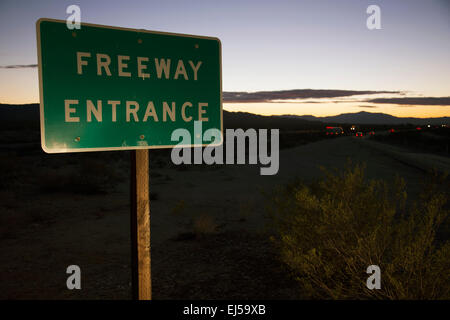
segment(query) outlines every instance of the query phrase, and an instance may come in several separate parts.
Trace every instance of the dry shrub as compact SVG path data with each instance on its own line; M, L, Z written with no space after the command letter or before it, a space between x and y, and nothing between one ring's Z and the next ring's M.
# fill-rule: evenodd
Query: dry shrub
M0 153L0 189L6 189L11 186L12 182L13 184L20 172L18 169L18 158L16 153Z
M278 190L272 198L269 206L274 228L272 239L279 250L281 259L291 269L294 276L301 284L303 292L307 298L332 299L450 299L450 243L448 234L439 238L435 236L449 216L448 206L448 195L435 185L424 188L421 196L416 199L413 205L406 205L407 193L402 179L396 178L394 183L378 180L365 180L363 165L350 166L342 172L326 172L326 177L320 182L310 185L296 182ZM366 286L367 277L366 268L370 265L378 265L381 270L381 290L369 290Z
M192 222L192 225L194 233L199 237L206 236L204 235L212 234L217 232L218 225L216 224L215 219L211 216L204 214L203 214L194 218Z
M50 169L37 176L37 183L44 192L64 192L80 194L97 194L104 193L115 186L119 182L123 181L123 177L119 174L115 168L103 160L85 158L74 168Z
M172 215L179 216L185 213L186 207L186 202L183 200L178 200L175 205L171 210L170 212Z

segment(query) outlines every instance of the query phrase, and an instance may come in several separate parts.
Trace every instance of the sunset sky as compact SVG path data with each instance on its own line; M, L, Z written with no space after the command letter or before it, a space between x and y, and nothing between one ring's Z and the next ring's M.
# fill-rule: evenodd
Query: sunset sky
M35 65L37 61L35 27L36 20L41 17L67 19L66 8L72 4L80 5L82 22L134 28L219 37L222 43L223 91L247 91L305 89L330 89L388 91L401 92L392 96L450 97L450 2L446 0L387 0L350 0L246 1L240 0L170 1L132 0L128 1L0 0L0 103L33 103L39 101L37 67L10 67L16 65ZM226 110L251 112L262 114L293 114L332 115L341 113L363 111L388 113L397 116L434 117L450 115L450 105L416 105L365 103L368 97L354 97L340 102L321 99L302 101L290 101L266 103L223 103ZM366 26L367 8L371 3L381 7L381 30L369 30Z

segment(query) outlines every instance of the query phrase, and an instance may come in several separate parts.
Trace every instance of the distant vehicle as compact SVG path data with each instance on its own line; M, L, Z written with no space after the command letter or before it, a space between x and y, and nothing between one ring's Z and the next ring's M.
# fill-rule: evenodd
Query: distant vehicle
M363 133L361 132L357 132L356 135L356 137L363 137Z
M375 132L373 131L371 131L367 134L370 136L374 136L375 134Z
M389 130L390 133L394 133L395 131L393 128Z
M326 135L341 135L345 132L344 131L342 128L343 127L333 127L329 126L327 127L326 128Z

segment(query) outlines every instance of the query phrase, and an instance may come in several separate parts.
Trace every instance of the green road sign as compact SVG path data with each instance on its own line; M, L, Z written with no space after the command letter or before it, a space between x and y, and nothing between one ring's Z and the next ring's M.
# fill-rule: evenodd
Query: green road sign
M221 45L219 39L215 38L110 27L81 23L81 29L68 29L65 21L40 18L37 22L37 38L40 88L41 141L43 150L49 153L160 148L172 147L179 142L171 140L172 132L179 128L187 129L194 138L194 122L201 121L203 131L214 128L222 131ZM207 145L212 141L202 141L203 137L185 145ZM214 141L213 146L223 141Z

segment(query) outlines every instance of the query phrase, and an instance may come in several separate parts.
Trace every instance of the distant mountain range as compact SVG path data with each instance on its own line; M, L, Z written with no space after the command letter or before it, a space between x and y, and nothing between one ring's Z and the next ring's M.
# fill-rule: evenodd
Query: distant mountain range
M322 124L363 124L386 125L413 124L422 125L431 124L435 125L442 124L450 124L450 117L430 118L402 118L382 113L359 112L357 113L346 113L335 116L317 117L310 115L299 116L295 115L271 116L264 116L243 112L232 112L224 111L224 121L225 127L234 128L243 127L241 128L251 127L292 128L301 126L310 127L321 126ZM0 126L4 127L8 127L20 125L36 127L39 126L39 104L15 105L0 104Z
M431 124L435 125L440 124L446 124L450 123L450 117L428 118L399 117L397 117L383 113L373 113L362 111L357 113L346 113L335 116L317 117L310 115L305 115L301 116L291 115L284 117L297 118L312 121L320 121L326 123L335 123L358 124L396 125L403 124L413 124L422 125Z

